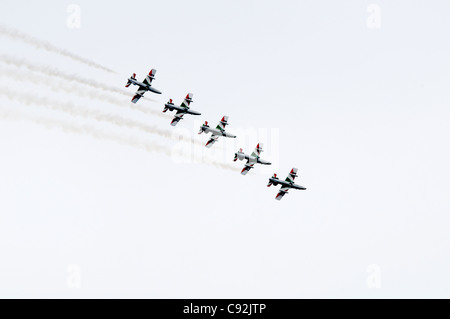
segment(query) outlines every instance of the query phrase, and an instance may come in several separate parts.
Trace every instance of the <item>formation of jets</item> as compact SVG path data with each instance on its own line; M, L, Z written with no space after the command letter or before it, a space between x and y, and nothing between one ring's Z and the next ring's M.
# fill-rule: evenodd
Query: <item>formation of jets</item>
M176 126L185 114L196 115L201 115L201 113L190 109L190 104L194 101L192 100L193 94L189 92L180 106L174 104L171 98L164 106L163 112L172 111L176 111L170 125ZM223 116L218 125L214 128L209 126L207 121L201 126L198 134L206 133L211 135L205 146L209 148L218 141L219 137L236 138L236 135L226 132L225 128L228 124L228 116ZM148 91L158 94L163 93L151 86L152 82L155 78L156 70L153 68L142 82L137 81L135 72L129 79L124 87L128 87L132 84L139 87L132 99L131 102L135 103ZM305 187L295 184L294 180L297 176L297 168L292 168L287 178L284 180L279 179L275 173L269 180L268 187L282 185L275 199L280 200L291 189L306 190ZM250 170L254 168L255 164L267 165L271 165L271 163L260 158L262 151L263 144L259 142L254 151L249 155L245 154L242 149L235 153L234 161L241 160L247 160L244 167L240 173L245 176Z

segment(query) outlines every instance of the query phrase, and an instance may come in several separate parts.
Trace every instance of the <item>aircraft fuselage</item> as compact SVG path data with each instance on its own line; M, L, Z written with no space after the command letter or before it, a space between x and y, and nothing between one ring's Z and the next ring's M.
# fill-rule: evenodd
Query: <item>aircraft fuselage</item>
M191 108L187 108L180 106L168 103L166 103L165 106L168 110L172 111L175 110L185 112L186 114L197 115L201 115L201 113L190 109Z
M283 186L289 187L290 188L302 190L306 190L306 188L297 184L288 182L288 181L281 180L277 178L272 177L268 180L275 186L276 186L279 184Z
M237 152L239 153L235 153L235 158L240 160L244 160L245 159L249 161L249 163L258 163L264 165L271 165L271 163L267 161L263 160L258 156L257 157L246 154L242 152L241 153Z
M129 82L130 82L135 85L136 85L145 90L150 91L157 94L161 94L163 93L154 88L150 85L145 84L132 78L129 78Z
M216 136L223 136L231 138L236 138L236 136L225 131L222 131L214 128L203 126L202 128L203 132L207 133L211 133Z

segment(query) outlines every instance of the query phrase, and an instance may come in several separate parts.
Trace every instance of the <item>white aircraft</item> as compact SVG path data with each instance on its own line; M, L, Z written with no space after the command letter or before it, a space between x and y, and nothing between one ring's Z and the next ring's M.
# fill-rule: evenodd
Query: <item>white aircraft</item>
M293 168L286 179L284 181L277 178L277 174L275 174L269 179L268 188L272 185L277 186L279 183L281 186L281 188L279 192L276 197L277 200L281 200L282 197L286 194L287 194L289 189L294 188L292 189L306 190L306 188L302 186L295 184L294 185L294 180L297 175L297 168Z
M186 97L180 106L174 105L172 100L171 98L167 104L166 102L163 112L166 112L167 110L174 111L172 110L177 110L177 111L171 123L172 126L176 126L178 122L182 119L183 119L184 114L200 115L202 114L198 112L190 109L189 106L193 101L192 99L193 95L192 93L188 93Z
M198 134L200 134L204 132L207 133L212 133L212 134L205 146L209 148L217 141L220 136L222 136L232 138L236 138L236 136L229 133L225 131L225 126L228 125L228 116L223 116L222 120L218 124L215 129L209 126L207 120L200 128L200 130Z
M131 102L135 103L143 96L145 92L150 91L157 94L161 94L161 92L151 86L151 83L154 78L156 71L155 69L152 69L143 81L144 82L140 82L136 80L136 75L135 73L129 78L125 87L129 87L131 84L136 85L139 87L136 93L132 99Z
M262 148L263 144L259 142L255 149L251 154L252 155L248 155L243 152L242 148L236 153L235 154L234 161L247 159L247 162L241 172L242 175L246 175L250 169L254 168L254 165L257 163L265 165L271 165L271 163L263 160L260 157L261 152L263 151Z

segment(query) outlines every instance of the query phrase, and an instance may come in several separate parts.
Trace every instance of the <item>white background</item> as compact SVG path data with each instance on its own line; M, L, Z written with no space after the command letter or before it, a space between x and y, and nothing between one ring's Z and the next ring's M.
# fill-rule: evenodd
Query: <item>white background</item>
M241 133L236 140L221 139L211 150L217 161L232 166L234 170L183 160L83 134L75 134L25 121L0 118L0 297L285 298L320 297L394 298L401 297L449 297L449 201L450 182L449 122L450 44L448 40L450 3L446 1L379 1L381 28L367 27L369 1L323 1L128 1L121 4L108 1L77 1L81 11L81 27L73 29L66 26L68 1L5 1L0 12L0 23L116 70L117 74L111 74L0 34L0 53L38 65L46 65L118 88L129 95L102 92L121 102L125 107L78 95L75 88L92 92L93 88L40 75L43 80L32 80L33 72L0 62L0 85L4 90L30 94L146 123L171 132L170 119L129 109L135 87L122 87L134 71L140 81L151 68L158 69L153 85L164 93L160 96L148 93L137 105L159 112L170 97L178 104L188 91L194 93L192 108L203 113L200 117L188 117L179 123L176 131L204 143L208 138L196 134L202 120L214 125L224 115L229 115L229 132ZM153 142L172 150L177 141L138 130L73 116L34 104L29 105L0 93L0 110L93 127L103 132ZM257 167L246 176L238 174L244 162L232 163L233 154L240 146L249 153L258 142L264 143L264 158L274 162L273 167ZM305 191L292 191L279 202L274 199L278 188L266 188L267 180L275 171L283 179L293 166L299 169L298 183L309 188ZM379 288L372 288L368 265L377 265ZM73 86L73 93L57 89L65 85Z

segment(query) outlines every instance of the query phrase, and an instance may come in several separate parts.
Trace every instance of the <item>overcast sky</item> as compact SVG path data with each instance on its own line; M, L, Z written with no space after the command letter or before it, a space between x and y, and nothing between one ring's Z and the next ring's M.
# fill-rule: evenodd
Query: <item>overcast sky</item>
M450 297L449 181L450 57L448 1L181 1L130 1L121 4L101 1L51 1L4 1L0 18L0 297L138 297L165 298ZM188 92L194 93L192 108L202 113L201 117L186 116L175 129L169 125L172 117L161 112L169 97L179 104ZM224 114L230 116L227 130L239 136L235 139L220 139L210 150L202 146L208 137L196 134L203 120L215 126ZM258 142L264 143L263 158L274 163L271 167L257 167L245 176L239 174L245 162L232 162L234 154L241 146L249 154ZM135 106L129 102L137 87L124 88L127 78L134 72L141 81L152 67L158 70L153 84L163 95L148 93ZM296 183L308 187L306 191L291 190L281 201L274 200L279 187L266 187L268 179L274 172L284 179L293 166L300 170ZM114 74L53 51L39 42L33 46L5 31L9 27L115 71ZM91 86L48 74L52 70L91 82ZM193 143L189 144L176 140L179 135ZM93 87L93 80L107 88ZM203 156L208 163L196 163Z

